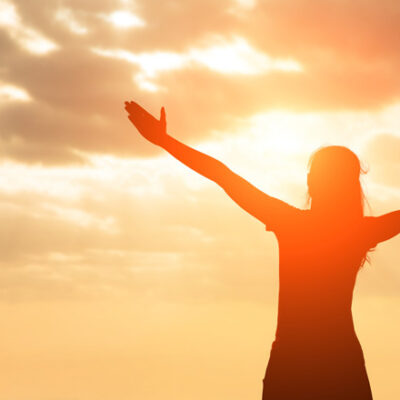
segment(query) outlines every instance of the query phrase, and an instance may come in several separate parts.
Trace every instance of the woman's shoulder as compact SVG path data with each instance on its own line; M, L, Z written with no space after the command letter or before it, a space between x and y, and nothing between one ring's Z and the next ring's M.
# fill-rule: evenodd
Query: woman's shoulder
M289 204L284 213L275 216L275 218L271 220L269 224L266 225L265 229L274 233L278 236L283 234L287 234L300 231L302 226L306 227L310 225L310 218L312 218L312 215L309 209L301 209Z

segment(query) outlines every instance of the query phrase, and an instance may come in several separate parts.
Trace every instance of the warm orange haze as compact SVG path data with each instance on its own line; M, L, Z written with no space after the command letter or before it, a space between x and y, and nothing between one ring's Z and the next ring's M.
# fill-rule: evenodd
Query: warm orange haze
M259 1L255 0L185 1L130 0L42 2L0 0L0 45L3 55L0 67L0 216L1 220L0 295L1 335L0 400L51 400L162 399L185 400L261 399L264 375L277 325L278 295L278 244L276 236L238 207L219 187L176 162L171 156L144 140L126 117L124 100L135 100L158 118L161 105L167 110L168 131L176 139L219 160L266 193L301 209L307 209L307 164L311 153L321 146L337 145L348 147L357 154L366 173L360 177L368 201L364 215L376 217L400 208L400 110L398 42L400 10L395 1ZM398 368L400 360L400 304L399 235L378 245L357 275L352 307L355 331L361 344L374 400L395 400L399 398ZM322 293L325 307L336 304L326 291ZM317 276L310 275L308 290L316 289ZM308 297L303 295L297 305L305 306ZM350 222L345 234L353 237ZM302 337L299 329L290 339ZM350 316L349 302L343 305Z
M381 243L393 238L400 232L400 209L374 218L364 214L365 197L360 180L361 173L365 173L356 154L344 146L324 146L315 151L310 158L307 181L310 209L300 209L265 193L237 174L220 161L177 140L168 132L165 108L161 107L160 118L156 118L134 101L125 101L125 107L130 121L145 139L166 151L184 165L220 186L233 201L250 215L266 226L266 230L275 233L279 248L279 288L277 328L263 382L262 400L306 400L313 399L372 400L372 393L361 346L356 334L352 314L352 298L357 275L371 252Z

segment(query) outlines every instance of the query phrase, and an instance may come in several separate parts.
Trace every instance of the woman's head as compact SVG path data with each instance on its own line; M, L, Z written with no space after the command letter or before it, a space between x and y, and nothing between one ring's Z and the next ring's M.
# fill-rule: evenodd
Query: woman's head
M363 214L363 209L364 197L360 181L360 175L363 171L359 160L355 153L343 146L328 146L319 149L313 153L309 161L308 186L309 195L312 203L312 209L317 209L321 211L325 211L331 214L349 217L361 217Z

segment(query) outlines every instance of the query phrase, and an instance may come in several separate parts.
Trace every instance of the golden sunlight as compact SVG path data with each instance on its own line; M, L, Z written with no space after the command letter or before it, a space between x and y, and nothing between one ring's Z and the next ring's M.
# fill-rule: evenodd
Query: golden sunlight
M129 11L125 10L117 10L109 14L104 17L107 21L114 25L116 28L125 29L136 27L142 27L146 25L144 21L140 18L134 14Z
M302 71L302 67L297 61L291 60L287 60L273 59L266 54L256 50L243 38L239 37L235 37L233 41L228 42L220 38L214 41L215 43L202 49L200 48L194 48L190 50L189 55L190 59L210 69L220 73L233 74L240 74L251 75L272 72L270 71L279 70L287 72L298 72Z
M262 52L255 50L244 38L236 37L231 42L219 37L214 37L211 42L202 47L192 47L181 53L166 51L160 51L136 53L122 49L106 49L92 46L91 51L99 56L119 59L139 66L141 71L134 76L134 81L142 91L155 92L163 88L154 81L163 72L178 70L195 66L200 66L220 74L229 74L248 75L265 74L275 71L290 73L298 73L303 71L302 65L295 60L287 59L274 59Z
M362 363L350 322L354 318L375 400L399 400L400 318L400 235L377 246L387 222L375 225L385 213L398 233L400 222L389 216L400 204L400 59L395 39L400 35L400 9L395 1L209 0L60 0L54 1L0 0L0 309L2 328L0 344L0 400L157 400L225 400L297 398L302 395L262 396L264 388L274 381L289 390L329 380L318 372L331 366L340 384L335 386L349 391L360 371L342 372ZM278 337L277 360L287 353L287 364L275 369L289 375L264 379L273 341ZM356 278L360 257L372 245L376 245ZM368 202L362 211L361 187ZM357 280L353 304L350 290ZM335 325L340 340L332 340ZM334 399L360 398L345 394ZM337 344L338 354L327 346ZM347 353L343 337L350 340Z
M27 102L31 100L31 98L27 91L25 89L12 85L8 84L4 84L0 82L0 103L4 101L16 101Z
M44 36L34 29L26 26L22 21L14 5L7 1L0 1L0 28L4 29L13 41L14 40L20 46L29 52L36 55L43 55L55 50L59 47L56 43Z

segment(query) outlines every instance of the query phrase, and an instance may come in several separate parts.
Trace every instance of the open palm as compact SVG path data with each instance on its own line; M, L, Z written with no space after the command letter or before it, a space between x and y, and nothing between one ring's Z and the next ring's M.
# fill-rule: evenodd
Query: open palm
M163 139L166 135L166 119L165 110L163 106L161 109L160 120L157 119L149 113L142 107L138 104L132 101L128 102L125 102L125 109L129 114L128 118L130 120L140 133L140 134L153 144L160 145Z

